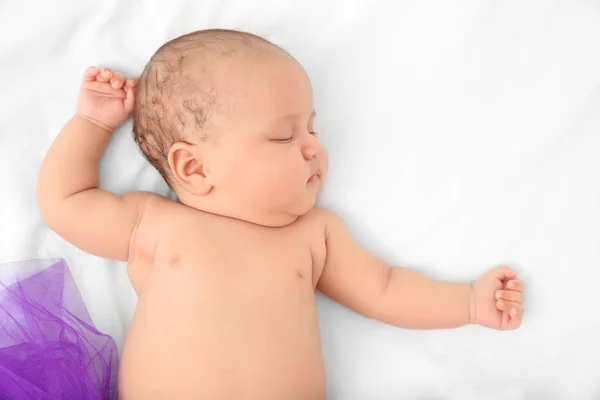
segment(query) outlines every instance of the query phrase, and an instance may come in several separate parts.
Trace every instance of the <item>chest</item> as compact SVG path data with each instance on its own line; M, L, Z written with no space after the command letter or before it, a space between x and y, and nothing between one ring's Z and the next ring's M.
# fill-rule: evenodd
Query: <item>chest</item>
M322 272L326 256L325 238L322 230L307 221L300 221L291 226L280 228L265 228L235 221L210 218L177 218L167 221L146 222L146 226L141 226L135 250L136 258L130 265L130 275L135 288L139 290L150 273L175 275L195 281L224 282L239 287L246 285L271 287L275 285L285 287L289 284L299 284L309 286L314 290Z

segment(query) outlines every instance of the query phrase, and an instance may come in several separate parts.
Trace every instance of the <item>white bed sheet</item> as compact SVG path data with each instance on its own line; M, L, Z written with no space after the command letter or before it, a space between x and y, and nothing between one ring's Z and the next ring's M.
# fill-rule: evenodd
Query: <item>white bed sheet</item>
M319 295L318 304L330 399L600 399L600 306L598 283L600 276L600 28L600 1L314 1L170 0L166 1L26 1L0 1L0 262L31 258L66 258L98 327L122 342L136 302L123 265L84 254L49 231L40 219L34 197L37 170L48 146L74 110L80 76L87 65L107 65L136 75L159 44L176 36L197 29L220 27L252 31L286 48L301 61L312 78L318 115L317 126L331 155L331 173L320 203L347 218L358 240L393 264L415 267L439 279L471 279L501 262L515 266L527 284L527 315L522 329L507 334L470 326L459 330L424 332L401 330L361 317ZM116 192L147 188L167 195L166 186L140 155L131 138L130 123L116 134L102 166L103 186Z

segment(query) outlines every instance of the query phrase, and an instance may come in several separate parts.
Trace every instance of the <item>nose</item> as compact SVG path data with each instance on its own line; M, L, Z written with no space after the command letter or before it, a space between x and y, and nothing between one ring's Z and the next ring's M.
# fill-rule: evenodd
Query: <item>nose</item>
M321 143L317 137L311 134L305 141L302 147L302 151L303 157L307 160L314 158L322 149Z

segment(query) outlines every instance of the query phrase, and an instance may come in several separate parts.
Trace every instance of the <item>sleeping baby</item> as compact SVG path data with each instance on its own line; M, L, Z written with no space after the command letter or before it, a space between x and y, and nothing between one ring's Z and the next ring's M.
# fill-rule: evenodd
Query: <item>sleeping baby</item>
M128 262L128 274L139 300L122 352L119 376L119 398L126 400L167 399L325 399L326 387L315 300L315 290L367 317L407 329L443 329L475 324L498 330L514 330L521 325L523 310L523 285L516 272L503 265L485 273L473 283L438 282L408 268L392 267L354 242L350 230L335 213L314 205L328 173L328 157L313 126L315 117L310 80L300 64L288 52L253 34L223 30L205 30L184 35L163 45L155 52L137 81L109 69L91 67L85 72L76 111L52 144L41 167L37 194L40 211L48 226L72 244L94 255ZM114 130L133 114L134 137L144 155L162 175L179 198L177 202L150 192L132 192L121 196L99 189L98 165Z

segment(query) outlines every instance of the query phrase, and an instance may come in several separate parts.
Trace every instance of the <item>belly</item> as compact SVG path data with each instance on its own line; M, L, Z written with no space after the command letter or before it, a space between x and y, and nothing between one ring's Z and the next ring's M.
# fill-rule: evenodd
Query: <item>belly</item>
M321 399L325 398L324 372L314 294L312 283L296 270L287 268L243 268L227 269L216 266L199 268L180 266L176 268L155 268L146 281L123 351L119 383L120 398L140 400L151 399Z

